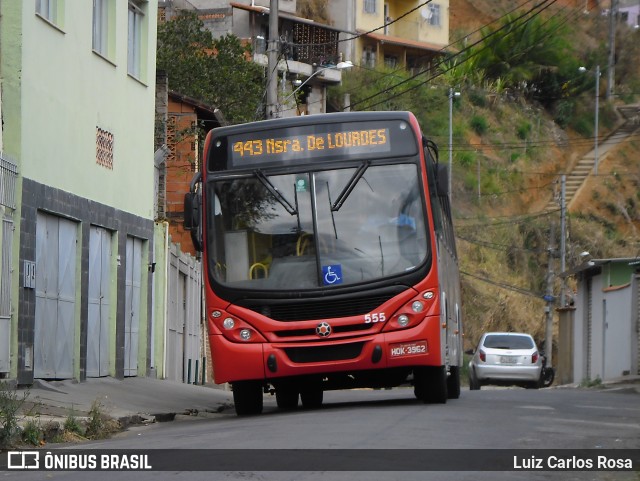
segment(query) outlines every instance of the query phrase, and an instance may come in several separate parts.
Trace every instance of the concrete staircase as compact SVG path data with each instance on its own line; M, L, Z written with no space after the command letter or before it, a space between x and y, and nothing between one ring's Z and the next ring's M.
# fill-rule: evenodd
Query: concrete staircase
M620 115L621 121L620 125L609 134L598 146L598 163L600 166L610 150L617 146L632 134L640 129L640 105L628 105L616 108ZM587 178L591 174L594 169L595 161L595 149L583 156L570 172L566 173L565 194L565 200L567 208L570 208L572 202ZM559 203L557 199L551 199L544 210L551 211L559 209Z

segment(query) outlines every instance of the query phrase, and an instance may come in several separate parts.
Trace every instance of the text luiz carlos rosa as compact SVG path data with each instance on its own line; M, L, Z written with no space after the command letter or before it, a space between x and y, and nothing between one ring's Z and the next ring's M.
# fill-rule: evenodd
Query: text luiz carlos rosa
M583 458L576 456L567 457L555 456L539 457L533 455L529 456L513 456L513 468L525 470L594 470L633 470L633 460L629 458L615 458L601 455Z

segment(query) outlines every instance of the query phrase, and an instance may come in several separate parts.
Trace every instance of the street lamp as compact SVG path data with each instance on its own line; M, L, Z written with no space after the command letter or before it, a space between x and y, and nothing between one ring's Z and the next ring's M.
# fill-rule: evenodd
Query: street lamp
M460 92L454 92L452 88L449 88L448 99L449 97L449 164L448 169L449 173L448 177L448 181L449 199L451 204L452 192L452 126L453 104L453 97L460 97Z
M319 74L327 70L332 69L336 69L340 70L349 68L353 67L353 63L350 61L343 61L334 66L329 66L321 68L312 73L312 74L285 98L281 101L284 103L294 96L300 89L314 77Z
M596 81L595 90L595 109L594 142L594 174L598 176L598 165L599 161L598 154L598 137L599 115L599 89L600 67L599 65L596 66L595 77ZM588 70L584 67L580 66L579 69L580 72L587 72Z

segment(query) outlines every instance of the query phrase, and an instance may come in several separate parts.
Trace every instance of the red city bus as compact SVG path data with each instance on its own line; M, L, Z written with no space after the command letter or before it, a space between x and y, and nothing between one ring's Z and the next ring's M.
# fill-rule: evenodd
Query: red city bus
M231 382L237 415L261 413L264 393L275 393L278 407L285 410L296 408L300 399L304 408L317 408L323 403L323 391L361 387L378 388L413 385L415 397L427 403L443 403L459 396L462 359L462 328L459 277L449 201L447 168L437 164L437 147L424 137L413 114L406 112L351 112L278 119L213 129L206 138L202 171L195 176L185 200L185 224L203 254L207 320L215 383Z

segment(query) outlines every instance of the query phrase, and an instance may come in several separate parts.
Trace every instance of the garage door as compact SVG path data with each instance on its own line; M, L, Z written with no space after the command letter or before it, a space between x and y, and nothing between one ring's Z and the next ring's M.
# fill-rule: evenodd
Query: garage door
M111 271L111 234L108 230L93 225L90 230L89 261L88 306L87 349L87 360L86 373L87 377L94 377L107 376L109 372L109 334L111 301L110 297Z
M75 324L77 227L76 223L63 218L38 212L36 231L36 298L34 344L34 378L65 379L73 377L73 365L75 338Z

